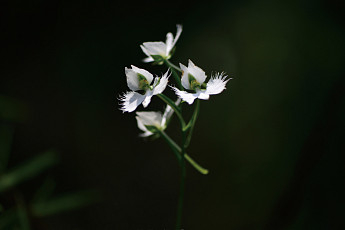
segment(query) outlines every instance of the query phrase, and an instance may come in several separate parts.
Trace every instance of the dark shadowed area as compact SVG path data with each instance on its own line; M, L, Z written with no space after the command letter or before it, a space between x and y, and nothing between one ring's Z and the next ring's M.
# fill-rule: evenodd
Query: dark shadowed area
M344 1L309 0L295 1L211 1L206 4L198 1L161 1L157 2L109 1L36 1L5 1L0 4L1 45L0 80L0 217L13 206L28 214L25 220L32 229L174 229L179 183L178 163L168 146L160 139L150 141L140 138L134 113L121 113L117 98L128 89L123 68L135 65L159 75L167 70L162 66L152 66L141 61L145 56L138 45L148 41L165 41L166 32L176 33L176 23L184 26L172 62L187 64L189 58L209 75L217 71L225 71L232 79L223 93L201 102L201 109L188 153L211 172L203 176L188 165L183 229L284 230L304 230L345 229L344 149L345 123L345 6ZM1 190L1 177L24 162L46 151L53 151L36 161L45 163L50 168L28 181L19 173L26 181L14 188ZM51 209L43 209L30 203L42 183L54 184L52 194L75 194L67 199L59 199L55 202L63 207L53 215L46 215ZM176 138L179 134L176 116L167 131ZM149 110L158 110L164 108L159 98L153 98ZM80 206L86 197L83 191L94 191L97 198ZM33 162L33 169L40 170Z

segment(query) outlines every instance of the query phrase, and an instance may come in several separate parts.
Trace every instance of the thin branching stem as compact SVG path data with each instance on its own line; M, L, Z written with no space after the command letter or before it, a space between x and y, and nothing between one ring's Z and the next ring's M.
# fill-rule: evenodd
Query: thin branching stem
M163 131L162 130L158 130L158 131L163 138L169 145L172 149L173 151L177 151L179 154L180 156L181 152L181 147L173 140L172 140L170 136ZM204 175L208 174L208 170L199 165L195 160L186 153L185 152L184 157L187 161L189 163L199 172ZM178 158L180 158L179 156Z
M184 129L186 125L186 124L181 113L181 111L179 107L177 106L176 105L171 99L163 94L158 94L157 96L172 108L177 115L180 121L182 129Z
M196 100L196 105L191 119L187 126L187 127L191 127L189 128L189 132L185 143L185 148L187 148L189 146L191 139L194 127L199 113L200 107L200 101L198 100Z
M181 78L177 72L175 71L177 70L181 72L181 69L180 69L175 65L169 61L165 59L164 58L164 63L167 67L171 69L173 76L177 84L179 89L182 90L183 90L183 87L181 82Z

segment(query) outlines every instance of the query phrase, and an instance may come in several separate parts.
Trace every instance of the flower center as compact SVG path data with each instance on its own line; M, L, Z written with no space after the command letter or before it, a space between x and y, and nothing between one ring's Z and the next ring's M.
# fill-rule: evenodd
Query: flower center
M188 79L190 84L190 88L193 90L200 89L201 85L200 84L195 78L195 77L190 74L188 74Z
M139 84L139 88L146 91L149 87L150 89L150 86L145 76L142 75L138 73L137 75L138 75Z

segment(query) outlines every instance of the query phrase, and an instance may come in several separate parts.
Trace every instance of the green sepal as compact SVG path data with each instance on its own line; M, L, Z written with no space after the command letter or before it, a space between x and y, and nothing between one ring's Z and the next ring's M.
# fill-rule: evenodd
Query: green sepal
M156 126L150 125L146 125L144 126L148 129L147 130L153 133L157 133L158 132L158 128Z
M165 58L160 55L152 55L150 56L154 59L154 63L160 65L162 65L164 62Z

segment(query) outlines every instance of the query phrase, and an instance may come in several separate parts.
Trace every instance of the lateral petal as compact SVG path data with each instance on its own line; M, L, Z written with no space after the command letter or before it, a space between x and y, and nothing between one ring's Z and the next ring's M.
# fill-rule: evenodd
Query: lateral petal
M152 91L146 91L148 92L145 94L145 98L142 103L144 108L146 108L149 104L151 101L152 95ZM147 93L149 92L149 94Z
M120 103L122 107L119 109L122 110L124 112L133 112L144 100L146 96L144 95L138 94L140 93L130 91L125 93L119 99L121 103Z
M224 73L216 73L216 75L210 79L208 83L207 84L206 88L205 93L209 95L213 95L221 93L225 88L226 90L226 86L227 82L232 78L226 80L226 77Z
M202 91L200 91L196 93L197 97L200 99L204 100L208 100L209 99L209 95Z
M173 87L171 88L175 91L176 95L184 101L185 101L189 104L192 104L197 97L196 94L189 93L185 91L181 91L175 87Z
M153 95L161 94L165 89L168 83L169 74L169 70L158 80L157 76L155 79L155 83L157 78L158 83L154 84L153 93Z

